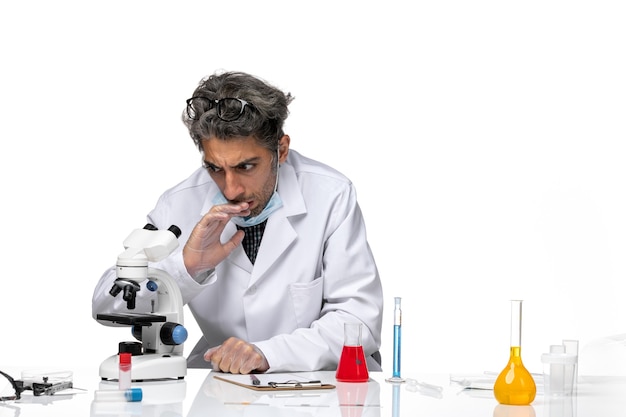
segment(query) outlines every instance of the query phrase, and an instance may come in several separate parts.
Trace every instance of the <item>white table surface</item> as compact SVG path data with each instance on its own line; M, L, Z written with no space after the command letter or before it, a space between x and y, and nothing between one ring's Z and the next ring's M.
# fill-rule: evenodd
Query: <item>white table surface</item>
M144 397L141 403L105 403L93 401L95 390L116 388L116 383L100 380L97 366L90 368L72 370L74 387L83 389L67 396L61 392L51 396L34 396L27 390L19 401L0 402L0 417L73 416L153 416L174 417L217 416L221 417L240 416L302 417L310 416L366 417L451 416L478 416L515 417L538 416L561 417L611 416L626 415L626 378L612 377L579 377L575 395L561 398L546 397L539 391L531 406L504 406L497 403L491 390L466 390L460 385L450 381L451 374L410 375L412 379L442 387L442 392L417 390L410 384L390 384L384 380L391 375L374 372L370 374L370 382L357 384L339 383L334 378L334 372L312 372L310 378L336 384L334 390L259 392L214 379L213 374L206 370L189 369L184 380L136 383L132 385L142 388ZM9 387L2 378L0 386L3 395L10 395ZM16 367L4 371L19 379L21 370Z

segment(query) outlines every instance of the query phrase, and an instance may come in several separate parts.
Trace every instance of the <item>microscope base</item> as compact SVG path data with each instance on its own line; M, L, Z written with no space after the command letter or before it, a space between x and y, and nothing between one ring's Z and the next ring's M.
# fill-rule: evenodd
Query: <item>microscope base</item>
M171 379L183 379L186 375L187 366L186 359L182 356L169 356L165 354L144 354L132 356L132 364L131 377L134 382L154 380ZM106 359L100 366L99 374L102 380L117 380L119 376L119 360L117 354Z

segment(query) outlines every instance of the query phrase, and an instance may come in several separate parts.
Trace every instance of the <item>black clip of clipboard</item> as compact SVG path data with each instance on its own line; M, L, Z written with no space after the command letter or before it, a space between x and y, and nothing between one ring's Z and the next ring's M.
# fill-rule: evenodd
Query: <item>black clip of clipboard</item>
M274 382L268 382L268 385L273 388L310 388L308 387L315 388L321 388L323 384L320 380L314 380L310 381L296 381Z

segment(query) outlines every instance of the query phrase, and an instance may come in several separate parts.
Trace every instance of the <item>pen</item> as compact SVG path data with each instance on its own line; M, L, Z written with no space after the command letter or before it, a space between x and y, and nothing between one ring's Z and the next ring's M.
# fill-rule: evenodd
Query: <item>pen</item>
M295 381L289 381L281 383L277 382L269 382L268 385L273 388L289 388L289 387L293 388L316 387L322 387L322 384L320 380L314 380L312 381L301 381L303 382Z
M253 385L257 386L260 385L260 380L254 374L250 374L250 377Z

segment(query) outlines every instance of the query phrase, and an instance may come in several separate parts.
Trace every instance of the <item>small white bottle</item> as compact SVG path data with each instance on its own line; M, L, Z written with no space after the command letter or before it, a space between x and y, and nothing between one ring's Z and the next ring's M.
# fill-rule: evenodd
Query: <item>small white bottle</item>
M123 391L127 390L131 388L131 383L132 379L131 375L132 361L132 353L119 353L119 375L118 379L119 383L119 390Z

